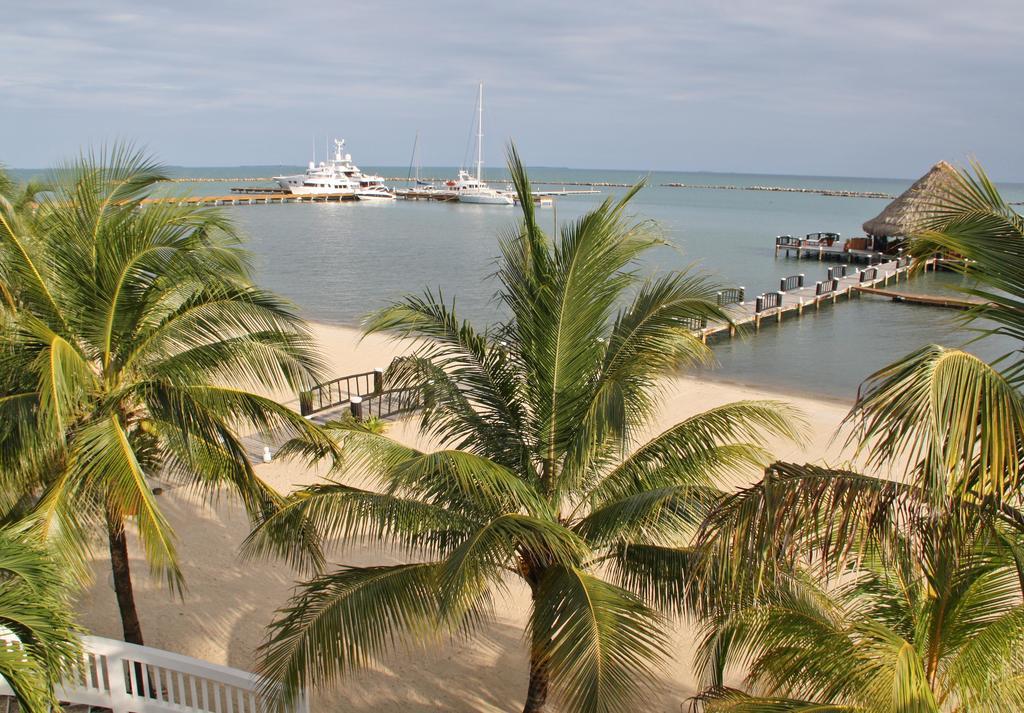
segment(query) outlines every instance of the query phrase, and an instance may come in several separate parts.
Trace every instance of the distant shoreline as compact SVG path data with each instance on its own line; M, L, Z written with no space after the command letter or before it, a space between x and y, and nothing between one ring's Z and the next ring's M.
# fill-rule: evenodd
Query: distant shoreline
M660 187L692 189L721 190L740 190L813 194L831 197L866 198L892 200L895 196L887 193L871 191L856 191L807 187L792 187L759 185L743 186L724 184L691 184L671 182L658 184ZM236 182L269 182L274 180L270 177L243 177L231 178L209 177L179 177L166 180L173 183L213 183ZM532 180L531 184L550 186L575 186L629 188L633 184L602 181L554 181ZM392 182L413 182L408 177L387 176L383 179ZM433 177L418 180L434 183L443 183L444 179Z

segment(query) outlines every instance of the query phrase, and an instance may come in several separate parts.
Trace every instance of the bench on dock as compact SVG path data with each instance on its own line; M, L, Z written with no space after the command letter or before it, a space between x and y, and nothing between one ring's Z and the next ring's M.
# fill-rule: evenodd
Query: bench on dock
M801 242L803 245L808 246L816 247L820 246L831 247L841 239L840 233L828 232L808 233Z

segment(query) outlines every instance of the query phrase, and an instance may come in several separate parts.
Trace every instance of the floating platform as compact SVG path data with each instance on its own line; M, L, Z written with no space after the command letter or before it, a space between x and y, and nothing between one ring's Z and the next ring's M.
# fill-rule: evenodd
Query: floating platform
M980 298L972 297L961 299L940 295L933 295L914 293L908 293L863 286L855 287L859 292L889 298L897 302L966 310L991 304Z

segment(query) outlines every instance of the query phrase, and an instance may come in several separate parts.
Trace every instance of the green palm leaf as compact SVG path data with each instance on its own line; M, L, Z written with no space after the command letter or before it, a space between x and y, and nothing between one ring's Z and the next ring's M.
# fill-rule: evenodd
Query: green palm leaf
M598 712L630 711L650 681L651 668L661 662L667 654L663 619L628 592L574 568L555 567L539 584L530 621L531 645L547 667L562 699L571 710Z

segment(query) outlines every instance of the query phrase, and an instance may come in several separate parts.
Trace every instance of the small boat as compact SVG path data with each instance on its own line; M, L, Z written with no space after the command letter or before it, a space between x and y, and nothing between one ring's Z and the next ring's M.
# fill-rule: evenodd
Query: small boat
M356 197L361 201L388 201L395 200L395 193L382 183L369 182L361 185L356 191Z
M483 130L482 126L483 108L483 83L481 82L478 89L477 112L477 149L476 172L475 177L463 169L459 173L458 181L448 181L446 187L457 195L460 202L474 204L497 205L513 205L514 201L511 194L496 190L488 186L481 178L482 168L482 148Z

